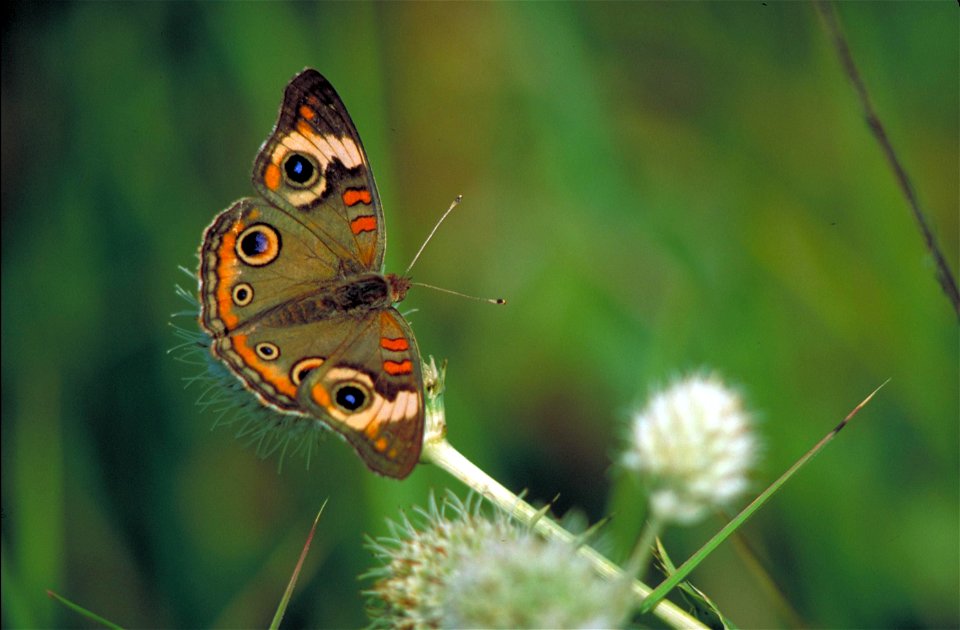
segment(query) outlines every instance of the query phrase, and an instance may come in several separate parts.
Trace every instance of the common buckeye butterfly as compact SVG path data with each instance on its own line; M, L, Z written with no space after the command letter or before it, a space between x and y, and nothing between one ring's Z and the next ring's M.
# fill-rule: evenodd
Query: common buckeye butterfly
M382 273L386 239L382 209L370 166L354 124L331 84L317 70L305 69L287 84L277 123L255 159L252 180L259 197L243 198L218 215L205 231L200 251L200 323L211 338L210 350L264 405L279 411L320 420L346 438L371 470L393 478L406 478L419 460L424 428L424 398L420 356L411 327L393 305L403 299L410 285L409 278Z

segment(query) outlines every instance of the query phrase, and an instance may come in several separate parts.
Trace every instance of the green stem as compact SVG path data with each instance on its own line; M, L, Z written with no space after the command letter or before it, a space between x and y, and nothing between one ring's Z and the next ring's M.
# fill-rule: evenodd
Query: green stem
M638 575L647 565L652 555L653 546L656 540L663 528L663 522L656 514L651 514L636 544L629 560L625 567L624 571L626 575Z

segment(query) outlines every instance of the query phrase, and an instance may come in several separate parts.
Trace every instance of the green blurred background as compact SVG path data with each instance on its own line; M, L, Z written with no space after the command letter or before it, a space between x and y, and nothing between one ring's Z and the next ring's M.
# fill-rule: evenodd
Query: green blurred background
M958 327L917 231L811 5L755 2L735 4L15 4L5 16L2 47L2 606L4 627L85 626L86 622L44 597L48 587L128 626L263 626L269 621L318 506L330 499L288 618L288 626L343 627L365 624L359 575L373 564L362 537L385 533L384 521L459 483L425 465L401 483L375 477L339 439L326 440L307 469L300 458L261 460L195 404L201 391L183 385L196 371L171 359L170 313L185 309L173 285L193 286L176 266L194 267L202 230L221 209L251 192L251 161L272 127L285 83L304 66L316 67L335 84L360 130L377 177L389 227L388 270L402 271L443 208L460 192L465 199L414 269L417 280L510 301L499 309L416 288L405 302L423 353L449 359L447 409L451 443L509 487L596 519L611 513L610 553L622 558L640 529L644 506L638 488L610 469L627 420L652 388L691 370L710 367L743 389L766 443L755 491L780 474L881 381L893 379L847 431L745 526L744 532L805 624L832 627L956 627L958 616ZM958 258L958 24L956 3L844 4L837 8L867 84L955 272ZM778 626L786 623L729 543L694 573L693 579L741 627ZM675 559L684 559L720 526L716 521L665 535Z

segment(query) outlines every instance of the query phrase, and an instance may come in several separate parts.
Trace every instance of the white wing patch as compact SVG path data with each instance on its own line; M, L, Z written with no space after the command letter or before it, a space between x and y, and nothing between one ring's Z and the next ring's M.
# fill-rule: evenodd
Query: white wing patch
M331 368L323 378L324 383L317 383L312 394L314 401L323 407L332 418L358 431L363 431L369 428L372 423L378 426L407 420L418 416L420 401L418 393L410 390L400 390L394 400L388 400L376 392L372 382L367 374L348 368ZM328 401L332 388L344 383L352 384L365 390L372 399L363 410L355 413L347 413ZM316 391L317 386L323 391Z
M348 170L364 164L363 154L355 140L349 137L340 137L333 135L321 135L304 128L298 131L293 131L282 139L276 146L269 160L279 168L289 152L296 152L312 156L318 161L320 176L311 188L290 192L287 197L297 206L311 203L325 192L327 183L323 174L334 159L339 160Z

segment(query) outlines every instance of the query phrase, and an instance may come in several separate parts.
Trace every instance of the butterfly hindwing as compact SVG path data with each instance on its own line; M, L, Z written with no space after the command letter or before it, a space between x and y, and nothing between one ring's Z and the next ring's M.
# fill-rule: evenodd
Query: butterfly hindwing
M417 463L420 454L424 422L424 406L420 355L410 328L397 311L391 308L371 315L359 335L321 369L308 375L297 392L301 405L313 415L325 415L332 419L331 425L351 443L370 468L382 474L404 478Z

